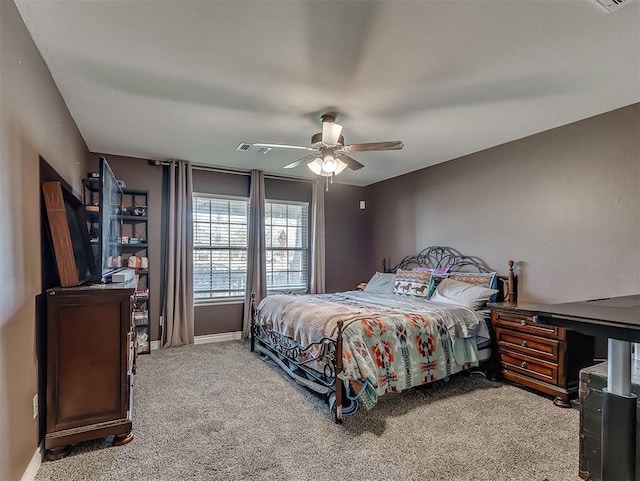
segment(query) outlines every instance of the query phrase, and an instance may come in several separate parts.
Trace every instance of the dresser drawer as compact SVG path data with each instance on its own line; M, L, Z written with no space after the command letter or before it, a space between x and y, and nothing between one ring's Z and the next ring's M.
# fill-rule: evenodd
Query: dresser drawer
M560 343L561 341L507 329L497 327L495 330L497 343L501 349L506 349L522 353L539 359L543 359L552 362L557 363Z
M559 339L564 339L565 330L563 329L533 322L532 317L523 315L516 312L506 311L492 311L492 322L495 327L502 327L519 331L525 333Z
M544 382L556 385L558 382L558 364L539 359L519 353L505 350L500 350L500 358L503 368Z

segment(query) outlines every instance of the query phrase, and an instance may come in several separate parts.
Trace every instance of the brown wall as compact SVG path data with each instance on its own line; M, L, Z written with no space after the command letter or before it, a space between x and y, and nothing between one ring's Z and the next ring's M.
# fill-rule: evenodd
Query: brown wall
M369 275L379 267L382 257L391 257L392 263L429 245L443 245L453 247L466 254L478 256L505 275L507 258L519 262L521 300L530 301L557 302L640 293L640 103L630 106L366 187L365 192L371 208L367 210L366 256Z
M359 201L365 199L364 188L355 186L332 184L325 194L325 229L326 233L325 244L326 249L325 264L326 288L327 292L337 292L353 290L358 283L368 280L364 266L364 226L366 210L360 210Z
M0 0L0 226L0 250L3 254L3 260L0 264L0 283L2 290L0 297L0 479L4 481L20 480L38 445L38 422L32 418L32 399L37 391L37 363L35 331L35 299L41 289L39 159L41 155L79 194L82 176L86 173L88 150L45 64L35 46L13 2Z

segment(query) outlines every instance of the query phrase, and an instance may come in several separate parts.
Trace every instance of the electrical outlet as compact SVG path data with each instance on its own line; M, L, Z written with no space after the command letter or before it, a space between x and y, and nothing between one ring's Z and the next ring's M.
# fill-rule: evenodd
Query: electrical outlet
M35 419L38 415L38 394L35 394L33 398L33 418Z

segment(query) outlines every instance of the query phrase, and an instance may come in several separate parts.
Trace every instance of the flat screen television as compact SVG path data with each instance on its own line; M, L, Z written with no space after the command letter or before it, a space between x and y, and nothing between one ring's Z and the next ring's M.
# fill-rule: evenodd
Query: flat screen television
M123 192L112 170L104 157L100 157L99 162L99 243L98 254L96 258L96 264L99 268L101 282L110 282L112 275L122 268L121 261L121 241L122 223L120 215L123 196Z

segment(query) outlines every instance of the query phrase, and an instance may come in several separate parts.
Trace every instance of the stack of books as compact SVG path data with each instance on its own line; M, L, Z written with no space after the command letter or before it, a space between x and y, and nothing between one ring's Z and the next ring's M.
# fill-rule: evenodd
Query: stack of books
M146 310L134 310L133 313L133 320L135 325L146 325L148 320L148 311Z

